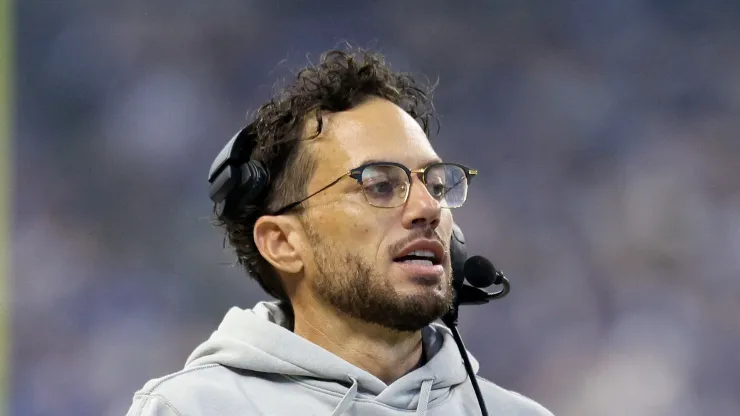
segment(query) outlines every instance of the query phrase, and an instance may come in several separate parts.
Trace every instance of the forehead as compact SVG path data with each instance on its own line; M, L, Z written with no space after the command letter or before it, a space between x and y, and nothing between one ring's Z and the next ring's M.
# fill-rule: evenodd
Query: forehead
M314 151L318 152L324 170L330 170L333 174L358 166L368 160L381 160L399 162L412 169L421 167L439 159L421 126L401 108L384 99L372 98L350 110L327 115L324 124L324 137L314 143Z

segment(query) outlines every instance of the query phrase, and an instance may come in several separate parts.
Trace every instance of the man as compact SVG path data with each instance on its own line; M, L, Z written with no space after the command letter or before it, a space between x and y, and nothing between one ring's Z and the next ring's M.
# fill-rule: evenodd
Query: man
M432 110L429 92L408 75L392 72L379 55L364 51L333 51L323 55L318 65L304 69L278 96L260 108L247 131L255 147L249 153L269 175L268 186L234 208L217 205L216 213L241 264L277 302L261 302L251 310L231 309L211 337L193 351L182 371L149 382L135 395L128 415L402 415L478 415L481 411L450 330L436 321L452 307L453 296L449 250L453 221L450 209L461 206L467 196L467 182L474 172L462 165L442 163L427 139ZM552 415L540 405L478 377L478 381L490 415Z

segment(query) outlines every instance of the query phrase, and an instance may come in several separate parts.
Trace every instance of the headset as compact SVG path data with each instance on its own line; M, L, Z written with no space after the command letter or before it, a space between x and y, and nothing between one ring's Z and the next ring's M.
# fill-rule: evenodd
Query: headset
M454 339L463 360L464 365L480 407L483 416L489 416L478 383L467 353L465 346L457 328L459 305L475 305L484 304L492 300L502 298L510 292L510 283L503 273L499 270L485 257L478 255L468 258L466 240L459 226L453 222L453 230L450 243L450 252L453 280L452 284L455 296L452 308L440 319L451 331ZM489 293L481 289L492 285L503 285L502 289L497 292Z
M245 207L259 205L265 198L270 182L270 173L260 161L251 159L251 155L257 143L255 123L251 123L236 133L222 149L211 164L208 178L209 186L209 197L215 204L217 216L221 218L233 218Z
M221 150L212 163L208 177L210 198L215 204L217 217L230 219L235 217L243 208L262 205L270 184L270 173L262 162L252 159L251 155L257 143L257 134L254 121L236 133ZM453 279L454 300L452 309L441 319L450 329L459 350L483 415L488 416L487 410L468 356L467 351L457 330L458 309L460 305L470 305L481 304L506 296L510 290L510 284L502 272L495 268L489 260L481 256L468 257L465 237L458 225L453 222L453 231L450 242L450 251ZM492 285L503 285L502 289L494 293L489 293L481 289Z

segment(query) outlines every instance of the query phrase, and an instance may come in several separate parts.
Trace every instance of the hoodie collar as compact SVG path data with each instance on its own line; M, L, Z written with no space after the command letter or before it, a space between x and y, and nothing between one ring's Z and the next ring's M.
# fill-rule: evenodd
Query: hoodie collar
M447 395L449 389L464 382L467 377L459 352L449 329L441 323L433 323L422 330L422 338L427 359L425 364L388 385L378 378L290 331L288 319L278 302L261 302L251 309L233 308L229 310L218 328L209 339L195 349L186 362L186 367L216 363L245 370L281 374L310 383L320 383L322 388L329 388L343 394L347 392L347 380L356 381L357 394L373 396L375 400L397 408L415 409L419 403L421 385L432 383L427 399L431 402ZM478 363L471 357L474 372L478 370Z

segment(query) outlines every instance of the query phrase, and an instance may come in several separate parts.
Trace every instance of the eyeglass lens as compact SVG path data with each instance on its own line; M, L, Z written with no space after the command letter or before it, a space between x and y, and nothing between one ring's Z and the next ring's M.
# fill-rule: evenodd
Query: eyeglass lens
M402 205L406 201L410 188L409 177L406 171L399 166L391 165L372 165L364 169L362 173L362 187L368 202L372 205L380 207L393 207ZM460 166L444 164L438 164L428 170L424 181L428 192L445 208L453 208L461 206L467 197L467 177L465 171Z

